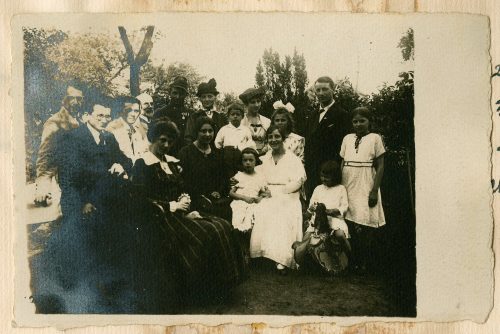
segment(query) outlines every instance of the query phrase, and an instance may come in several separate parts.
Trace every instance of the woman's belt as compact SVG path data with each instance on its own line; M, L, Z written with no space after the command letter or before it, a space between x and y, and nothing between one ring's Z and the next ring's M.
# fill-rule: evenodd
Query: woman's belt
M355 167L373 167L373 161L364 162L352 161L344 161L344 166Z

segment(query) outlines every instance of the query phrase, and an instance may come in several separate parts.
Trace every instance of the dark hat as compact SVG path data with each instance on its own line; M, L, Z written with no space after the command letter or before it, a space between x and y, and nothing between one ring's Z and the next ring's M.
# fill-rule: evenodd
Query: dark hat
M188 81L186 77L182 76L177 76L174 80L170 85L170 88L174 87L179 88L183 90L187 93L188 91Z
M230 114L228 113L232 110L239 110L243 115L245 107L241 101L237 100L236 100L227 107L227 113Z
M244 102L242 103L248 104L250 100L256 97L262 97L265 95L265 91L263 87L258 87L260 88L250 88L246 90L241 94L240 93L239 98Z
M216 80L212 78L207 83L203 83L199 84L197 94L198 98L199 97L203 94L212 94L216 95L219 94L219 93L216 88L217 82L216 84Z

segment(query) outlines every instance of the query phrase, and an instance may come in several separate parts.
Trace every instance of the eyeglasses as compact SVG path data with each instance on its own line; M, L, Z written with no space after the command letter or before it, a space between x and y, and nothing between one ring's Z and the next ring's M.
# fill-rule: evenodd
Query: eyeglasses
M68 98L72 99L76 99L78 101L83 101L84 98L81 96L68 96Z

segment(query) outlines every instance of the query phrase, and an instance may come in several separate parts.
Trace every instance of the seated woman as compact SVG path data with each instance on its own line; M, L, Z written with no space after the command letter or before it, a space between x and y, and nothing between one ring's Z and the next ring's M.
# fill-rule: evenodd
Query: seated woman
M267 182L268 191L265 198L259 203L254 214L255 220L250 243L250 258L264 257L274 261L280 274L286 273L285 268L294 268L292 243L302 240L302 212L300 198L300 190L306 178L304 168L300 160L291 152L285 149L283 144L284 134L277 126L271 125L267 132L267 141L272 150L261 158L262 164L259 168L259 173L262 173Z
M233 236L233 230L230 223L222 219L192 211L191 198L197 195L183 193L183 183L180 173L179 160L166 154L176 140L179 133L174 123L167 121L161 121L149 127L148 136L151 143L150 152L136 162L132 175L132 181L145 200L142 212L144 217L153 219L158 216L161 222L155 233L162 236L164 244L153 248L159 254L165 251L169 253L168 262L163 263L164 268L174 274L183 301L190 297L196 297L198 302L201 295L213 300L225 295L239 282L241 275L241 257L238 253L236 241ZM144 238L142 247L151 248L149 238ZM157 292L160 293L163 289L160 284ZM153 257L155 252L150 252Z
M199 117L196 121L194 129L196 136L195 141L191 144L184 147L179 153L180 164L182 168L182 174L185 184L185 190L192 196L192 209L209 213L228 220L231 220L230 198L228 197L229 191L229 180L225 165L223 152L215 147L213 143L215 135L215 125L213 120L207 117Z

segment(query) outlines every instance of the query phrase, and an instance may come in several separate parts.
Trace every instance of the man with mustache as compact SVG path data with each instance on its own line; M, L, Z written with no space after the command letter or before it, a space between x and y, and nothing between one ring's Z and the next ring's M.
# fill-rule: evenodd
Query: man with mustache
M35 205L40 206L48 206L51 202L51 181L53 177L57 177L58 167L58 158L56 152L56 142L58 142L58 138L68 131L78 127L83 123L82 116L82 108L84 100L83 92L73 86L68 86L65 97L63 98L62 105L59 111L54 114L44 123L40 146L36 163L36 182Z

